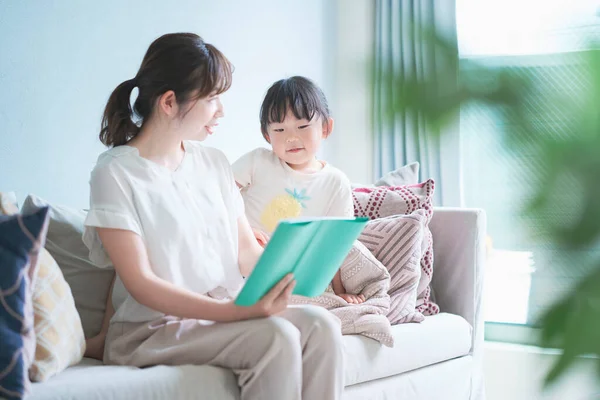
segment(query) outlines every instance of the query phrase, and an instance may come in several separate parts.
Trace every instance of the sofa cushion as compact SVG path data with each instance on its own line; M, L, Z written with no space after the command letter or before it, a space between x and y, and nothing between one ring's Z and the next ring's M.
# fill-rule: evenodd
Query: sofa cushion
M65 280L59 267L48 251L43 248L40 250L38 266L33 285L34 324L36 339L36 345L35 360L29 371L29 376L32 381L44 381L68 367L80 362L85 351L85 341L83 327L69 286Z
M343 400L385 399L404 400L408 399L413 400L483 400L486 396L473 396L472 387L473 370L477 368L472 355L468 355L428 366L410 372L345 387L343 395Z
M417 295L421 272L420 261L422 253L421 247L427 218L423 210L418 210L409 215L399 215L377 219L370 221L361 233L359 239L386 268L389 272L390 280L388 292L390 299L390 305L387 317L392 325L411 322L421 322L424 318L422 313L416 310Z
M358 188L382 186L394 186L411 185L419 183L419 173L420 165L418 162L414 162L400 167L393 171L388 172L373 184L369 184L354 182L351 185L352 188Z
M43 381L60 372L69 366L81 362L85 349L85 343L84 334L80 318L77 312L70 288L56 262L45 248L40 248L38 256L38 262L32 285L32 295L34 314L34 325L36 348L34 361L29 370L29 377L31 381ZM0 192L0 214L13 215L18 213L18 207Z
M417 210L423 210L427 218L425 233L423 237L423 249L420 262L422 271L418 287L417 310L425 315L433 315L439 313L439 307L431 299L431 290L430 286L433 272L433 242L431 232L428 226L433 214L432 198L434 191L434 181L430 179L420 184L394 187L358 188L353 188L353 196L355 216L376 219L394 215L409 214Z
M43 383L33 383L32 394L27 400L47 400L61 398L110 400L123 399L164 399L168 398L189 399L198 398L200 390L201 398L214 399L239 399L239 392L235 375L230 371L212 366L161 366L139 369L134 367L116 366L104 366L98 361L85 358L79 365L72 367ZM420 324L405 324L393 326L392 331L396 342L393 348L386 347L371 339L358 335L348 335L343 337L346 365L345 381L347 386L395 375L465 355L469 353L471 345L471 327L461 316L443 313L428 317Z
M33 361L35 349L34 320L32 300L32 282L36 271L39 252L43 245L48 224L48 208L43 208L30 215L0 215L0 296L1 300L0 305L0 398L15 399L21 399L28 393L30 384L27 372Z
M345 363L346 365L345 382L347 386L395 375L420 368L440 362L469 354L471 347L471 327L461 316L445 313L441 313L436 315L427 317L421 324L404 324L392 326L392 332L396 345L392 348L385 347L376 342L361 336L344 336Z
M14 192L0 192L0 214L7 215L13 215L18 213L19 211L17 204L16 196Z
M235 375L230 371L220 368L209 366L196 366L188 365L175 367L171 366L158 366L140 369L134 367L103 365L100 361L84 358L81 363L64 371L60 374L43 383L33 383L32 388L32 394L26 400L43 400L66 399L88 400L145 399L239 399L239 391Z
M381 178L375 183L375 186L394 186L413 185L418 183L419 176L419 172L420 164L417 162L410 163L412 164L405 165L393 171L389 172Z
M82 237L84 229L85 211L58 205L50 205L44 200L33 195L28 195L22 207L22 211L26 213L45 205L50 206L50 220L45 247L56 261L70 287L75 301L75 305L80 316L86 338L93 337L99 333L104 315L108 293L114 274L114 268L101 269L95 266L89 259L89 250L83 242Z

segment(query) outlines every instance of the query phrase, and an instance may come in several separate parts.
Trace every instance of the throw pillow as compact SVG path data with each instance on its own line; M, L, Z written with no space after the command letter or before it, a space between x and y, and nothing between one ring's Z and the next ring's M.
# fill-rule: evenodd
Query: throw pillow
M19 210L16 204L16 196L11 192L6 193L4 192L0 192L0 215L10 215L17 214Z
M85 351L85 339L82 324L69 286L65 280L58 265L47 250L41 248L38 266L33 288L34 324L36 339L35 359L29 371L31 381L42 382L55 375L67 368L80 362Z
M34 327L36 342L35 358L29 370L29 377L31 381L44 381L70 366L78 363L82 358L85 351L85 340L81 321L76 309L71 291L61 272L59 267L48 251L43 248L39 252L38 263L33 281L32 297L34 313ZM18 208L0 193L1 213L5 215L13 215L18 213Z
M414 162L403 166L393 171L389 172L382 177L374 184L364 184L353 182L351 185L352 189L359 188L364 188L368 187L372 188L378 186L392 186L411 185L419 183L419 173L420 165L418 162Z
M50 223L45 247L58 264L72 292L77 310L80 316L86 338L91 338L100 332L104 315L108 293L114 274L114 268L97 268L89 259L89 250L83 242L82 237L84 230L85 211L57 205L49 205L47 202L33 195L29 195L23 204L22 211L27 212L38 207L46 205L50 206Z
M35 343L33 309L31 292L32 288L32 281L36 269L38 252L42 248L48 223L48 208L43 208L30 215L0 216L0 285L0 342L2 346L0 353L0 397L10 399L21 399L29 393L30 383L28 376L28 370L34 360Z
M406 215L420 209L424 211L426 218L425 228L422 245L423 250L420 262L422 272L418 287L417 310L425 315L431 315L439 313L439 307L431 299L431 290L430 285L433 272L433 244L431 232L428 226L433 214L432 198L434 190L434 181L430 179L420 184L414 185L391 187L361 188L354 188L353 193L355 215L374 219L397 215Z
M413 162L413 163L403 166L393 171L389 172L376 182L374 186L392 186L413 185L419 183L419 172L420 164L417 162Z
M359 237L359 241L364 244L379 261L388 269L390 276L390 285L388 292L391 302L387 316L391 323L394 324L423 321L424 317L422 313L416 310L417 294L421 273L420 261L422 252L421 246L427 219L424 210L418 210L409 215L399 215L372 220L367 225Z

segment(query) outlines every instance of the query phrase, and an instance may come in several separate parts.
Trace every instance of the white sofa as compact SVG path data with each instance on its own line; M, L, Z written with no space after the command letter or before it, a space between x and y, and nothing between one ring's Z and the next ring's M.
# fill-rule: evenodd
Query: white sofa
M434 272L432 286L435 301L440 305L442 313L427 318L420 324L406 324L394 326L395 348L387 348L370 339L360 336L344 336L344 344L346 356L346 385L343 400L361 399L484 400L482 367L483 337L482 299L485 241L485 213L477 210L437 208L430 225L434 242ZM70 368L46 382L33 384L32 393L26 400L73 399L81 400L92 399L102 400L165 399L239 399L239 392L234 375L228 370L207 366L159 366L143 369L115 366L105 366L95 360L85 359L78 365Z

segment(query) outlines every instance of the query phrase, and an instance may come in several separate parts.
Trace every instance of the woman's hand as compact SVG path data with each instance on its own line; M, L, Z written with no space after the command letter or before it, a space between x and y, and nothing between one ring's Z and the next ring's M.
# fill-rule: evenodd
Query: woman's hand
M292 274L288 274L269 291L259 302L254 305L249 307L237 306L233 303L230 303L232 307L236 307L233 313L237 315L236 319L241 320L256 318L268 317L279 313L285 310L289 304L293 290L296 284Z

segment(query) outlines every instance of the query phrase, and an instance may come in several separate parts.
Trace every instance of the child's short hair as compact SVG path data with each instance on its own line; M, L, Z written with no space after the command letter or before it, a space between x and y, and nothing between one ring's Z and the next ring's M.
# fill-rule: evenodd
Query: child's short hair
M279 123L283 122L289 109L293 113L296 118L311 120L316 114L326 122L330 117L330 112L326 97L321 89L309 79L299 76L294 76L276 82L269 88L261 106L260 115L261 130L264 138L268 140L268 133L267 128L269 124L275 122Z

